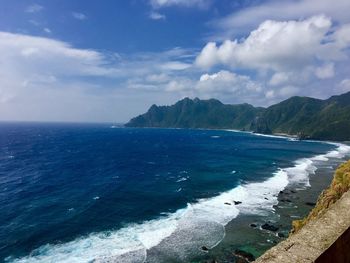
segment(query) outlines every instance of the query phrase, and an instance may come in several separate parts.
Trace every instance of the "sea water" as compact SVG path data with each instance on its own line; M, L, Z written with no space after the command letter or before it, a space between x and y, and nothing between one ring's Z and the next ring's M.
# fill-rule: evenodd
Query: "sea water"
M350 151L349 145L312 141L300 141L289 138L258 135L244 132L215 130L118 128L107 124L0 123L0 260L7 262L162 262L165 255L172 255L180 262L202 253L201 247L213 248L224 238L226 225L240 214L261 216L273 210L279 192L289 185L304 188L309 186L309 175L315 173L319 164L324 164L330 160L344 158Z

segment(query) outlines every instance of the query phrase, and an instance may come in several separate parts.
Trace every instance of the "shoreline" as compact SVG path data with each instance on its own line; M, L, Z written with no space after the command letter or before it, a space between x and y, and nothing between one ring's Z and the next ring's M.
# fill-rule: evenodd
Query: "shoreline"
M257 133L253 131L244 130L240 130L225 128L194 128L172 127L126 127L123 123L121 127L114 127L117 128L138 129L162 129L179 130L177 129L184 130L196 130L221 131L225 131L241 133L246 133L254 135L268 137L275 138L288 139L295 140L299 140L298 136L294 134L282 133L273 133L271 134ZM300 139L301 141L310 142L321 142L334 144L338 143L348 145L350 145L350 141L339 141L325 140L308 138L306 139ZM110 125L109 128L113 128Z
M339 158L331 158L326 161L318 160L320 164L314 173L309 173L310 186L287 185L277 196L278 203L274 207L274 211L267 216L251 215L246 215L241 213L228 224L225 226L226 232L225 239L216 247L209 252L207 256L193 260L197 263L208 262L233 262L238 258L233 255L233 251L243 251L257 258L269 249L287 238L292 228L292 221L304 218L313 208L321 192L329 186L333 178L334 173L338 166L345 160L349 153L343 157ZM261 226L266 223L279 229L275 231L263 229ZM340 146L343 144L337 143L330 144ZM247 237L251 238L242 238L242 236Z

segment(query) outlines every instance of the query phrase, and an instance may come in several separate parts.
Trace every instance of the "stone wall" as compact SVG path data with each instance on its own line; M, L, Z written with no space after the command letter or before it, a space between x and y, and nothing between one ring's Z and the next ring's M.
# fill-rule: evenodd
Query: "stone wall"
M319 217L309 222L296 233L292 235L287 239L269 250L254 262L261 263L305 263L312 262L321 263L326 262L337 263L350 262L350 191L348 191Z

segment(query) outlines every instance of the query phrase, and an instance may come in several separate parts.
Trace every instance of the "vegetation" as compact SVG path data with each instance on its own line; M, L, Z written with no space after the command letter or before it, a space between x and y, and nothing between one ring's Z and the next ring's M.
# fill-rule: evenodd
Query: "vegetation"
M342 195L350 189L350 160L345 163L339 166L335 173L334 177L331 184L328 189L324 190L319 197L318 201L313 209L307 217L301 220L297 220L293 221L292 233L299 231L304 225L313 220L319 217L334 203L339 199L340 199Z
M175 128L215 128L222 129L226 128L239 129L249 129L251 124L259 112L263 110L262 108L256 108L249 104L231 105L226 105L215 99L205 100L193 99L186 98L179 101L175 104L171 106L160 106L152 105L148 112L131 120L126 126L131 127L162 127L166 128L170 127Z
M126 126L131 127L197 128L235 129L242 130L248 130L260 133L284 133L292 135L297 135L302 138L333 140L350 140L350 92L338 96L334 96L326 100L317 99L306 97L293 97L267 108L255 107L248 104L230 105L224 104L219 101L214 99L206 100L193 99L186 98L170 106L158 106L154 105L144 114L132 119Z

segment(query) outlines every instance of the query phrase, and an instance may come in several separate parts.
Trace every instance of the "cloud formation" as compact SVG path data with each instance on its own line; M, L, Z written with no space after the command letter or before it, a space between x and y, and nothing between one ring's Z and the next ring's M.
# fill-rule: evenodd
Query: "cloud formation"
M152 7L156 9L161 8L175 6L184 7L188 7L186 8L192 7L207 8L210 4L211 1L209 0L150 0L150 3Z
M191 67L192 52L178 48L156 53L140 53L129 56L93 50L76 48L68 43L44 37L36 37L27 35L4 32L0 32L0 52L2 56L2 63L0 63L0 76L2 83L0 90L0 120L31 120L96 121L127 120L131 117L143 111L154 102L165 103L174 101L173 94L165 90L168 84ZM182 96L178 94L174 97L178 100Z
M284 21L268 20L264 21L244 38L239 39L227 40L221 43L210 42L206 44L197 57L194 64L200 69L210 71L216 68L226 68L230 70L246 70L251 71L251 76L259 83L264 83L264 95L267 103L283 99L293 95L324 96L343 91L346 85L335 85L336 80L344 77L344 69L349 64L350 30L350 24L343 24L333 23L332 19L324 15L318 15L301 20L292 20ZM309 87L304 90L300 87Z
M44 7L38 4L31 4L33 5L28 6L25 11L28 13L36 13L41 11L45 8Z
M242 41L236 40L226 40L219 46L214 42L210 42L205 46L196 60L196 65L204 68L208 68L217 64L222 64L234 67L241 67L261 69L270 69L278 71L304 67L316 60L321 61L333 59L338 60L346 56L342 49L346 46L343 38L339 38L330 31L332 23L330 18L321 15L312 17L301 21L278 21L268 20L259 25L257 29L251 32L247 38ZM343 33L337 32L338 35Z
M166 18L166 16L158 12L152 11L149 16L151 19L156 20L165 20Z
M224 40L243 33L244 35L247 31L251 31L264 21L269 20L296 20L322 14L335 20L340 24L349 23L350 21L350 16L348 15L350 8L350 1L346 0L339 0L335 1L331 0L300 0L296 1L292 0L277 1L272 0L268 1L258 1L256 5L252 5L242 9L235 11L228 15L228 16L211 21L211 25L215 28L212 39L219 40Z
M72 12L72 15L75 19L80 20L82 21L87 19L87 16L85 14L78 12Z

